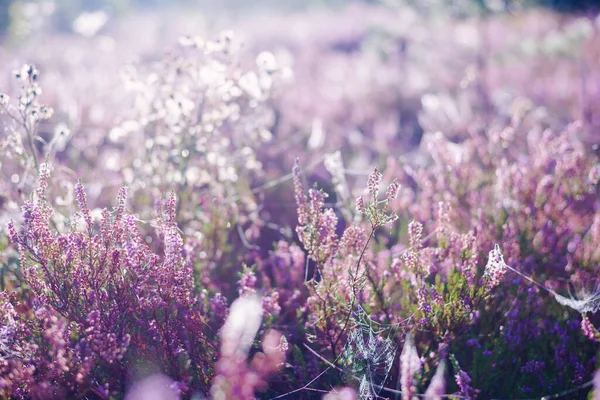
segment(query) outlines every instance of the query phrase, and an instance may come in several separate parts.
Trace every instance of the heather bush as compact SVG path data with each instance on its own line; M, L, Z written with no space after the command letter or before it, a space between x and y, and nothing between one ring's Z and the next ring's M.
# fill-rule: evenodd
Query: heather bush
M66 396L84 396L91 392L101 391L105 396L122 389L135 369L159 367L187 388L206 389L210 379L211 355L216 351L214 324L219 324L220 314L209 315L206 302L195 292L192 268L183 257L183 242L175 222L177 198L173 195L164 201L161 208L157 235L163 240L163 255L159 256L150 249L141 236L134 216L126 212L127 187L120 188L114 211L103 210L99 221L95 221L89 210L83 185L77 184L75 189L79 212L73 215L67 232L58 232L52 225L54 211L47 199L48 165L42 163L39 185L34 198L23 205L23 226L18 228L11 222L8 229L11 240L18 247L23 285L13 290L20 292L20 298L5 296L5 321L10 322L2 339L8 356L3 366L3 374L8 377L8 394L25 398L60 398Z
M229 22L242 32L181 36L176 47L166 41L190 26L193 16L151 31L148 16L126 23L112 19L83 37L46 34L44 47L1 48L9 64L22 57L37 62L16 69L11 79L0 77L0 145L0 398L186 399L323 398L327 399L554 398L598 398L600 222L600 161L598 157L598 18L560 17L538 9L514 16L498 13L462 13L459 20L401 2L355 3L340 8L246 17ZM127 29L149 28L137 44ZM140 51L137 61L124 50L135 43ZM67 49L62 59L51 50L61 46Z

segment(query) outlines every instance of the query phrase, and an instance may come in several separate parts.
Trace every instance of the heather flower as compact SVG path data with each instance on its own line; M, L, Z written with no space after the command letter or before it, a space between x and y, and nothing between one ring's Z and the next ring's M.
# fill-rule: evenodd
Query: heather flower
M471 397L469 393L471 391L470 382L471 384L471 379L467 373L461 370L455 375L455 380L457 384L459 387L461 394L463 394L466 398L470 399Z
M426 287L422 287L417 290L418 308L426 317L433 312L432 306L429 300L430 292Z
M590 170L588 174L588 178L589 180L592 184L596 184L600 183L600 165L594 165Z
M365 206L363 196L359 196L356 200L356 209L357 213L362 215L363 214L365 213Z
M39 111L40 119L45 120L52 118L53 114L54 116L54 111L51 107L45 106L41 106Z
M210 306L210 310L216 315L218 319L223 320L225 319L228 313L227 299L220 293L216 293L209 301Z
M491 289L498 285L503 277L506 273L507 269L504 259L499 246L496 244L494 248L490 252L488 258L488 262L485 268L484 278L486 282L487 287Z
M300 179L300 174L297 162L294 167L294 182L296 198L298 210L298 220L299 224L296 228L296 232L300 241L308 252L309 256L322 267L336 252L338 243L337 228L338 220L335 212L331 209L324 209L325 201L327 194L319 190L314 189L310 189L307 197L304 193L304 189Z
M359 254L364 247L367 240L367 236L364 230L360 227L356 225L352 225L346 228L339 243L338 251L340 255Z
M97 232L90 217L85 218L88 225L85 233L73 229L65 234L55 232L50 223L53 210L47 200L48 169L43 165L37 199L26 203L23 208L23 233L19 235L11 222L12 238L18 246L24 278L31 292L33 309L24 311L21 339L37 349L31 355L42 367L50 359L54 369L48 375L48 381L56 381L68 393L85 393L92 390L93 372L114 364L115 369L127 368L130 359L125 354L142 356L151 352L154 359L163 364L168 374L181 375L190 364L181 367L166 361L178 357L190 357L193 368L206 368L212 348L206 339L205 324L193 294L194 280L191 269L183 261L183 243L174 220L175 196L168 201L162 217L161 231L164 242L164 257L154 254L143 240L133 217L125 212L126 188L119 190L118 205L112 214L105 210ZM17 382L23 386L24 393L34 393L45 378L41 377ZM78 185L76 198L85 217L88 211L83 187ZM59 379L56 375L67 370L77 372ZM36 331L39 324L45 328L41 335L25 333ZM195 346L189 347L188 335L194 335ZM194 385L200 385L204 377L198 376ZM51 352L44 352L44 342L50 346ZM102 384L114 379L109 373Z
M43 200L46 200L47 191L49 184L50 174L52 170L52 166L46 163L42 163L39 167L39 181L37 189L36 187L36 192L39 198Z
M18 79L23 80L29 80L27 79L34 81L38 78L39 74L39 72L35 66L30 64L24 64L21 68L20 70L15 69L13 72L14 76Z
M86 199L86 195L82 184L79 182L75 187L77 201L80 209L83 214L86 223L89 228L93 227L92 226L92 220L89 208L88 208Z
M9 237L11 241L11 242L16 243L18 242L19 238L13 221L10 221L8 225Z
M585 336L591 340L596 341L600 341L600 333L593 325L586 314L582 315L581 327L582 331Z
M440 201L438 204L438 220L439 224L437 230L439 236L440 236L442 239L447 232L450 222L450 204L446 201Z
M241 277L238 282L238 292L239 296L247 294L254 294L256 291L256 285L257 279L254 271L249 268L244 268Z
M369 204L365 206L363 197L361 195L356 201L356 206L357 212L366 214L367 218L371 224L373 230L374 229L393 222L399 218L395 211L387 215L387 209L392 198L396 196L399 186L396 180L391 184L387 191L385 200L380 202L378 199L379 186L382 179L382 175L376 167L373 172L369 175L367 182L367 189L371 196Z
M427 271L425 271L421 264L417 252L410 250L403 253L400 259L403 264L407 267L409 271L420 274L427 274Z
M416 221L411 221L408 226L409 241L410 247L413 251L417 251L421 248L422 244L423 225Z
M374 200L378 197L379 186L381 182L383 176L382 175L378 170L376 167L371 174L369 176L367 182L367 189L368 191L371 195Z
M272 293L262 298L262 303L264 311L270 315L275 316L279 315L281 311L281 307L279 304L279 292L273 291Z
M454 376L456 384L457 384L460 390L460 394L467 399L472 399L476 398L479 391L471 387L471 379L468 373L461 369L459 364L454 355L450 353L450 359L452 363L453 367L456 372Z
M393 181L388 187L386 191L386 196L385 194L386 199L394 199L397 197L400 187L400 185L397 179L394 179Z

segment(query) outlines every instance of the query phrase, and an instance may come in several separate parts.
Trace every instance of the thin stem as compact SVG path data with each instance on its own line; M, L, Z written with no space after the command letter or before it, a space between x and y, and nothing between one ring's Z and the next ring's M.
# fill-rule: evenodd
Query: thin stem
M275 397L270 400L276 400L301 391L306 389L314 382L327 372L331 367L328 367L324 370L313 379L305 385L302 387L287 393L285 393L276 397Z
M356 270L354 275L352 278L353 280L352 285L353 295L351 299L351 303L349 309L345 322L341 331L334 343L333 347L333 351L335 351L335 348L339 342L348 325L352 312L356 298L356 277L358 274L359 266L360 268L360 263L366 251L368 245L374 234L375 230L375 226L372 226L371 232L363 248L356 265Z
M27 120L27 110L30 106L26 104L25 108L21 114L23 118L22 123L25 130L28 141L32 151L32 155L37 172L40 173L39 162L38 163L37 153L34 142L33 133L29 127Z
M23 113L21 113L21 119L18 118L10 112L9 108L3 105L2 109L4 110L5 114L9 116L15 123L24 127L26 134L28 140L27 140L32 152L32 156L36 170L39 175L39 164L37 158L37 153L35 147L34 141L33 140L33 136L28 126L26 116L27 106Z
M333 363L320 355L318 353L305 343L303 343L303 347L324 362L330 366L327 368L334 368L339 371L345 373L346 371L334 364L338 361L335 359ZM371 386L377 389L396 394L402 394L402 391L390 388L370 382ZM460 399L464 399L465 397L453 394L443 394L439 396L442 398L447 398L451 397ZM413 394L414 397L426 397L426 395L422 394ZM357 380L361 380L357 376L353 374L348 374ZM292 393L287 393L281 396L287 395Z

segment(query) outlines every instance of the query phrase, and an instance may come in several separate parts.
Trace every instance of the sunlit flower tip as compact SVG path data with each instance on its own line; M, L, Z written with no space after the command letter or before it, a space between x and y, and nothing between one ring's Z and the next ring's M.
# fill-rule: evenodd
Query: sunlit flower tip
M600 335L587 316L588 315L583 315L581 323L581 328L584 335L591 340L597 341L600 339Z
M54 110L50 107L46 106L42 106L40 110L40 115L41 119L49 119L53 116L54 112Z
M37 69L34 65L29 64L25 64L21 69L17 69L13 70L13 73L16 78L22 80L26 80L30 78L34 80L38 79L39 73Z
M356 209L359 214L364 214L365 212L365 206L363 197L361 194L356 200Z
M395 178L390 185L388 187L386 193L386 198L389 199L394 199L397 197L400 187L400 183Z
M7 105L10 99L10 98L7 94L3 93L0 93L0 106L4 106Z
M258 67L268 72L272 72L276 70L278 66L276 58L272 53L267 51L263 51L257 56L256 63Z
M423 225L417 221L414 221L414 220L409 223L408 228L408 232L409 236L410 244L411 247L415 247L419 245L421 242L422 235L423 231Z
M283 335L281 335L280 342L278 348L282 353L286 353L289 349L289 344L285 336Z
M488 285L491 287L497 286L502 278L505 274L507 269L507 265L504 261L503 255L501 251L500 247L497 243L489 253L488 262L485 268L484 276L485 276L489 279Z
M375 199L382 179L382 175L376 167L373 172L369 175L367 182L367 188L368 190L374 198L375 201Z
M9 237L12 243L17 243L18 241L18 235L13 221L11 220L8 224Z

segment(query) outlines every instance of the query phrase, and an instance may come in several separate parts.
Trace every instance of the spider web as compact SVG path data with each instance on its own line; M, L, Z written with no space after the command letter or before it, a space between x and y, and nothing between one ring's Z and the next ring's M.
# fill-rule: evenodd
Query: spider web
M341 361L352 377L359 379L359 398L371 400L379 397L379 393L387 379L395 358L397 346L392 339L394 328L378 324L366 316L364 310L360 309L358 316L355 320L357 326L350 331L345 345L341 355ZM373 329L376 323L378 328Z
M560 304L571 308L582 314L589 313L595 313L600 310L600 286L597 286L594 291L590 292L584 289L579 291L576 299L570 292L570 297L566 297L554 292L553 293L555 300Z

